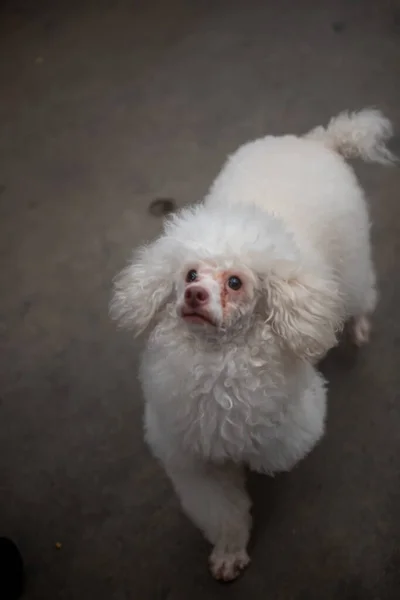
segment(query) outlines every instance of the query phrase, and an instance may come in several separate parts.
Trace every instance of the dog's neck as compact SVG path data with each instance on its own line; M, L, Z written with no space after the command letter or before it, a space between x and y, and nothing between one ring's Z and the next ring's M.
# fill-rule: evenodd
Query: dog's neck
M165 312L150 336L149 345L164 348L166 352L174 352L174 347L180 353L184 349L190 354L197 355L201 354L210 355L217 353L228 358L244 350L243 358L248 355L253 360L260 361L271 366L279 364L283 367L283 363L297 359L288 355L279 344L279 340L269 327L265 325L265 321L257 311L252 312L249 316L245 316L229 328L213 328L205 326L194 328L188 325L176 312L172 304Z
M217 331L208 333L207 327L199 331L191 329L179 316L171 314L167 316L164 312L164 318L158 323L150 336L148 350L156 350L160 355L168 357L171 365L183 362L190 373L194 367L207 364L226 365L231 365L237 373L242 374L248 372L258 373L263 377L268 377L269 385L277 389L281 386L286 389L288 378L287 374L296 372L302 369L302 361L281 347L277 338L270 328L265 326L261 316L254 313L249 322L232 331Z

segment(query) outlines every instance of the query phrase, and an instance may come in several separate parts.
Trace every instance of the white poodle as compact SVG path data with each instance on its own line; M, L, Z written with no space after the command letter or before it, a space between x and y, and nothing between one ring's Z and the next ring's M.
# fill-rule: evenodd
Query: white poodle
M245 144L230 157L203 202L172 217L160 238L136 252L131 263L116 279L111 314L125 326L150 333L140 372L146 404L145 425L147 442L168 473L185 511L213 545L209 564L216 579L233 580L250 561L246 549L251 528L250 501L245 488L244 467L269 474L290 469L311 451L323 434L326 411L325 381L313 365L336 344L337 334L344 322L350 322L356 345L368 342L369 318L376 305L375 275L371 260L368 212L364 194L344 157L361 157L372 162L389 163L394 158L384 144L392 132L391 123L377 110L365 110L354 114L342 113L325 128L318 127L304 136L267 137Z

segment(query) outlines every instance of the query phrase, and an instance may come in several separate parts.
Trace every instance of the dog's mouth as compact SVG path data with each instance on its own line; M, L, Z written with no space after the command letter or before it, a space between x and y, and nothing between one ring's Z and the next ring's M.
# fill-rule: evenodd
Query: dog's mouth
M201 312L189 311L184 309L181 314L182 318L187 322L192 324L196 324L207 325L215 326L215 324L208 315Z

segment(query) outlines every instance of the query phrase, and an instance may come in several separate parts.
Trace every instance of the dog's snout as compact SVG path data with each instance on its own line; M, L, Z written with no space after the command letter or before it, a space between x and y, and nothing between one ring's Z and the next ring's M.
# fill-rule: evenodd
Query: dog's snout
M207 290L203 287L196 285L187 288L185 292L185 300L188 305L192 306L196 306L203 305L207 303L209 299L209 294Z

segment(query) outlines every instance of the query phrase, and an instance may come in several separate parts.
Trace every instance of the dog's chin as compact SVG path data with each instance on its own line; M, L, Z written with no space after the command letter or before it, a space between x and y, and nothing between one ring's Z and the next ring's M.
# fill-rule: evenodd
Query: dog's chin
M215 328L216 324L215 323L210 316L204 313L199 312L181 311L181 317L184 322L191 326L195 326L210 327Z

